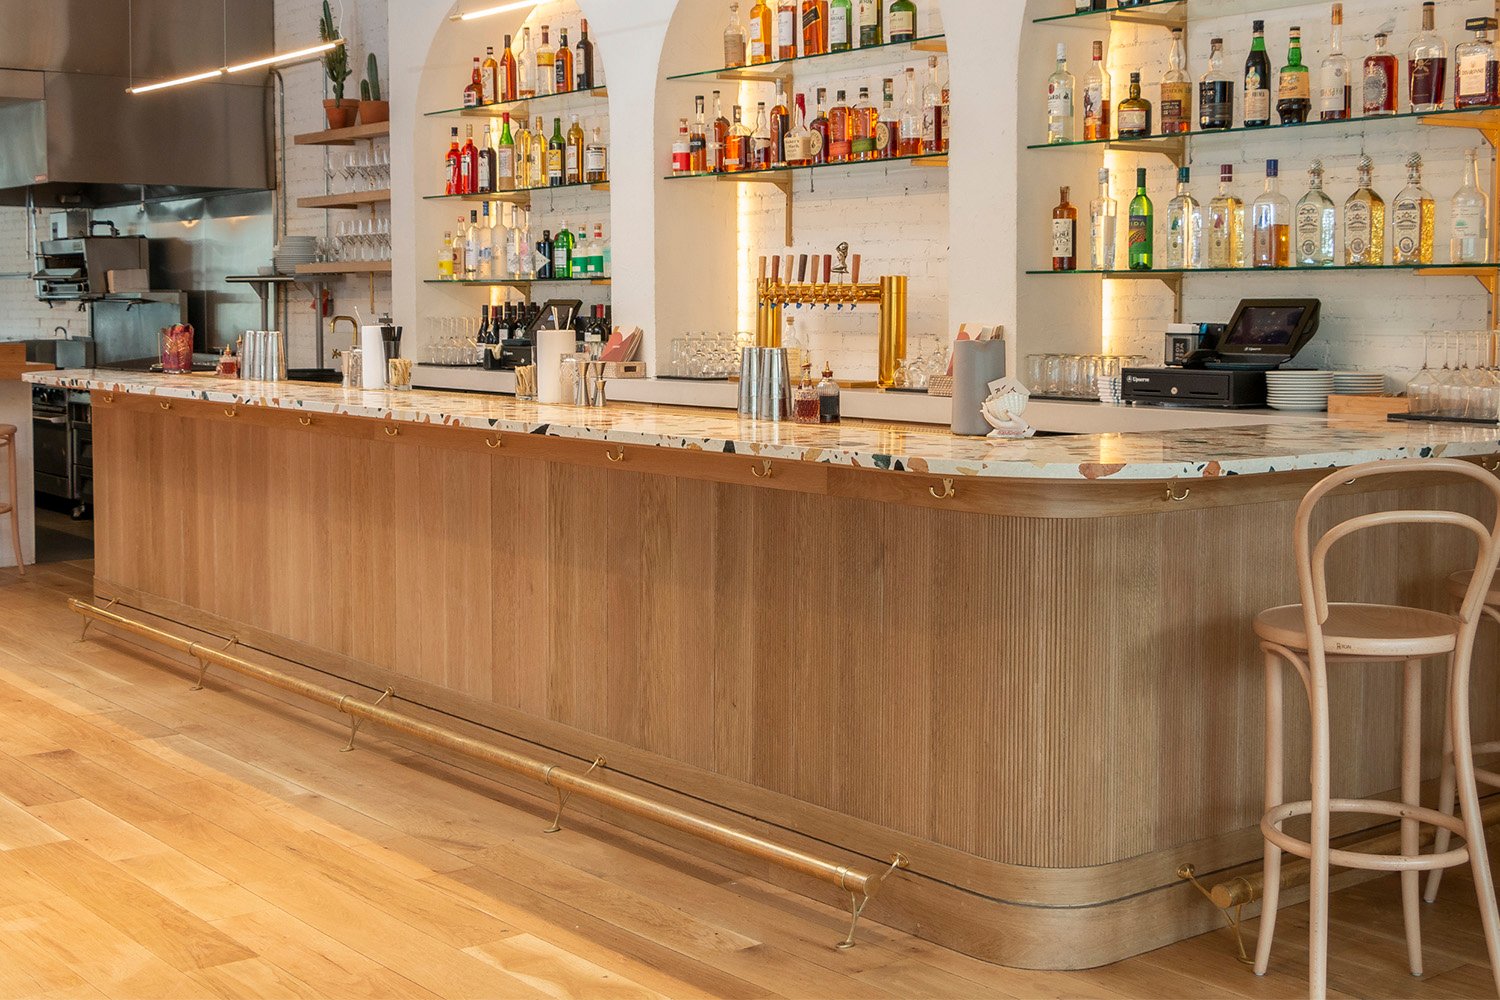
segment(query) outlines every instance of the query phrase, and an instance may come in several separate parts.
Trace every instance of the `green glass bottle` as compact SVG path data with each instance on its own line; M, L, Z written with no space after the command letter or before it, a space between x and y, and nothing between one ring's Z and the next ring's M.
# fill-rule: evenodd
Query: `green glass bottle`
M1146 169L1137 168L1137 191L1129 206L1128 266L1132 270L1151 270L1154 265L1153 243L1154 225L1153 205L1146 192Z
M854 9L851 0L831 0L829 7L829 51L848 51L852 49L857 36Z
M547 146L546 160L547 168L547 175L546 180L547 186L556 187L562 186L565 182L565 171L564 171L566 144L561 127L561 118L554 118L554 132Z
M893 0L889 8L886 20L886 43L912 42L916 36L917 9L914 0Z
M566 221L564 221L553 242L552 251L552 277L559 280L572 278L574 274L574 252L576 245L576 240Z

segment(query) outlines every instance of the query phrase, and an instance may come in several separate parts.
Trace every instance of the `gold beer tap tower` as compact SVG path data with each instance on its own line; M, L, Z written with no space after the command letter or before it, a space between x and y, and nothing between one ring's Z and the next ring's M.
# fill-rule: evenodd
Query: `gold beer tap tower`
M758 298L756 345L762 347L782 347L782 313L785 306L854 308L860 303L878 303L880 308L878 386L887 389L894 385L894 374L906 355L908 276L884 276L876 283L860 284L861 255L853 255L852 265L846 265L848 246L840 243L836 267L833 255L785 255L783 276L783 256L771 256L768 277L766 256L759 259ZM807 280L810 261L812 280ZM795 282L793 276L794 261L797 269Z

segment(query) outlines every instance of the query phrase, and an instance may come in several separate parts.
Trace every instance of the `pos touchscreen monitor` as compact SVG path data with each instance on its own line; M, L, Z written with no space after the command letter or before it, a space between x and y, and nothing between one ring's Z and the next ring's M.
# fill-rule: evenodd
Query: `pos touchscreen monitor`
M1318 331L1320 313L1320 301L1316 299L1254 299L1241 301L1215 349L1219 363L1226 366L1272 368L1291 361Z

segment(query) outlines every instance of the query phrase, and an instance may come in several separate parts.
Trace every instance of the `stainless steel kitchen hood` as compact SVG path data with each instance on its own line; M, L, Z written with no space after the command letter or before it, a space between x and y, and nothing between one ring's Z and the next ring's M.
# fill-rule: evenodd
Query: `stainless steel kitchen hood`
M38 208L103 206L226 190L267 189L272 183L268 77L260 71L236 74L232 82L211 81L138 95L126 94L126 87L262 57L274 49L271 0L0 0L0 204L26 204L29 189Z

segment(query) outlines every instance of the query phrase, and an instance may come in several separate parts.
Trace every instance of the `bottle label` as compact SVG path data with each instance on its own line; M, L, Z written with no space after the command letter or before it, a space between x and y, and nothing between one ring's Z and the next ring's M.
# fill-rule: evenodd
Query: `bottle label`
M1481 52L1465 55L1458 60L1457 95L1464 97L1482 98L1488 94L1488 69L1490 61L1488 53Z
M1385 70L1377 63L1367 63L1363 83L1363 91L1364 113L1393 110L1390 82Z
M1364 202L1356 200L1346 203L1344 211L1346 252L1351 260L1362 261L1371 248L1372 238L1370 206Z
M1132 214L1129 217L1129 224L1128 241L1132 252L1149 247L1151 239L1151 216Z
M868 134L860 134L855 137L851 146L852 154L857 157L868 158L875 152L876 144L874 135Z
M792 163L801 162L808 158L806 150L807 146L802 133L794 130L788 133L783 141L783 153L785 161Z
M1317 204L1303 204L1298 206L1296 220L1296 232L1299 260L1303 262L1312 262L1317 260L1322 241L1322 209Z
M499 178L513 183L515 172L515 153L513 147L503 147L499 150L497 158Z
M568 270L569 252L565 246L554 246L553 261L554 277L562 277Z
M1139 134L1147 131L1146 110L1133 107L1128 108L1122 107L1119 111L1118 121L1120 134Z
M1416 256L1420 247L1421 225L1421 207L1419 202L1408 199L1398 199L1393 205L1393 230L1395 250L1404 258L1412 258Z
M1324 66L1321 72L1318 102L1319 113L1344 112L1348 110L1346 105L1348 83L1343 65Z
M762 60L769 58L769 41L763 37L762 26L759 18L751 18L749 29L751 59Z
M1200 127L1231 128L1233 116L1233 85L1226 81L1213 81L1201 84L1199 97L1200 107Z
M485 68L482 74L482 92L484 100L488 103L493 103L498 100L498 92L496 84L496 71L491 68Z
M474 107L479 106L481 94L472 88L466 88L464 94L464 107Z
M585 159L586 171L591 175L602 173L605 169L606 161L605 150L600 147L590 147L586 150Z
M1433 105L1442 103L1442 84L1438 61L1430 58L1418 58L1409 61L1410 98L1413 105Z
M914 36L915 16L911 11L894 11L890 12L887 24L887 32L888 40L897 40L899 36Z
M1160 88L1160 107L1161 125L1164 132L1186 131L1191 111L1191 85L1185 82L1181 83L1163 83Z
M477 183L477 191L486 192L492 189L493 181L490 175L489 157L481 155L478 160Z
M1305 72L1282 72L1279 77L1278 94L1279 100L1308 100L1310 96L1310 83L1309 74Z
M1091 249L1091 263L1093 268L1108 270L1114 267L1117 221L1114 215L1106 215L1102 213L1095 213L1091 221L1090 233Z
M858 8L859 28L859 45L863 47L881 44L880 11L879 0L859 0Z
M1189 262L1185 259L1186 231L1187 221L1184 214L1180 209L1170 212L1167 230L1167 256L1168 266L1175 267L1187 267Z
M1245 97L1245 118L1247 122L1256 121L1256 122L1269 120L1270 112L1270 90L1258 87L1253 89L1247 89Z
M547 155L547 168L549 179L554 177L560 179L563 175L563 155L561 150L551 149Z
M894 156L897 142L898 129L894 122L880 121L876 127L874 143L876 151L882 156Z
M802 13L802 25L804 32L811 30L822 21L822 15L820 9L817 5L805 6Z
M672 167L675 172L688 172L691 168L691 154L689 145L679 140L672 147Z
M1216 267L1228 267L1234 265L1232 212L1227 206L1211 209L1209 244L1210 265Z
M846 8L836 7L830 11L829 23L830 39L831 46L835 47L852 45L848 12Z
M777 14L777 35L780 47L796 47L796 19L795 12L783 11Z
M1050 118L1070 118L1073 113L1073 92L1066 82L1049 83L1048 91L1047 112Z
M1486 209L1483 205L1475 204L1454 208L1451 214L1453 263L1472 263L1484 261L1487 257L1484 237L1487 221Z
M1102 81L1091 81L1086 83L1082 96L1083 115L1086 129L1097 130L1102 130L1104 107L1105 108ZM1103 138L1102 134L1094 137Z
M805 155L807 159L817 162L822 157L824 150L824 137L820 132L812 131L804 134L804 140L806 144Z

